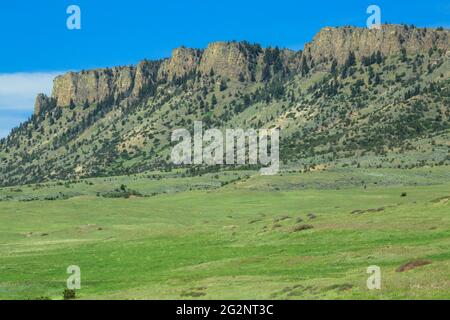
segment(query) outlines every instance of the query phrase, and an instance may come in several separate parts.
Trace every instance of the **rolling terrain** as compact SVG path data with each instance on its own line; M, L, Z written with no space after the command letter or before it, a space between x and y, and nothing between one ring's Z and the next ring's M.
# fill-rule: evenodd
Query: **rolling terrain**
M221 187L147 196L106 198L96 192L119 189L122 184L143 194L154 190L157 184L172 184L166 180L156 181L143 176L88 180L63 186L45 185L24 187L22 191L1 188L2 194L8 193L12 199L0 201L0 299L61 299L67 277L66 270L69 265L78 265L81 269L81 290L77 290L77 298L84 299L425 299L448 299L450 266L450 195L449 172L446 167L410 170L388 169L341 169L327 172L283 173L274 177L263 177L257 174ZM382 275L382 290L369 291L366 286L367 268L372 265L380 266ZM53 200L44 200L46 196L60 192L67 195L81 189L85 194ZM201 179L205 185L215 179L205 175ZM408 264L414 267L400 273L399 268ZM26 201L25 197L41 197L42 200Z
M75 294L78 299L450 299L450 53L448 28L428 29L402 25L384 25L380 31L351 27L323 28L302 51L264 47L246 42L216 42L204 49L176 48L170 58L157 61L142 60L138 65L70 72L55 79L52 96L38 95L33 116L0 141L0 299L63 299L69 265L81 267L81 288ZM201 120L206 128L276 128L280 130L281 171L275 176L261 176L257 166L209 166L175 167L170 160L172 131L179 128L193 129L193 122ZM381 267L382 290L367 290L368 266Z

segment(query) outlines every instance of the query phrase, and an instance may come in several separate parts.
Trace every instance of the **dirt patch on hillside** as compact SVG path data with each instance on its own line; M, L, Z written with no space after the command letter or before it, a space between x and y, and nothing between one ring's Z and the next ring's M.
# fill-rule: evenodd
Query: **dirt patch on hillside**
M400 267L396 269L396 272L404 272L420 267L431 264L433 262L429 260L416 260L404 264L400 266Z
M291 219L291 217L289 216L282 216L274 218L273 222L276 223L286 220Z
M430 201L433 203L441 204L445 204L449 202L450 200L450 196L446 196L448 197L443 197L432 200Z
M351 212L351 214L360 215L358 214L371 213L381 212L385 210L385 207L379 207L381 208L377 208L365 210L355 210Z

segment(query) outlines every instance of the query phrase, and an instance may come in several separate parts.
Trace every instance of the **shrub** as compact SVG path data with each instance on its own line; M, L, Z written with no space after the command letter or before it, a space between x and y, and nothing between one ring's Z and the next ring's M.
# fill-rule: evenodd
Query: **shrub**
M314 213L310 213L306 215L310 218L308 219L315 219L317 217Z
M305 225L300 225L296 226L293 228L293 232L298 232L311 229L313 228L315 228L311 225L303 224Z
M76 291L71 289L65 289L63 293L64 300L72 300L76 298Z

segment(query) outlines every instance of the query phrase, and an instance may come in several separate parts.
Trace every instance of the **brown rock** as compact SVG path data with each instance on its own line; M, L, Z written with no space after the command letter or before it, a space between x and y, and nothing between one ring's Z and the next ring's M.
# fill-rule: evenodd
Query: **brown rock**
M34 112L36 115L40 113L42 111L46 109L51 109L55 104L55 100L49 97L44 94L39 94L36 98L35 103Z
M449 48L449 30L438 31L430 29L417 28L413 28L396 25L383 25L381 29L373 29L349 27L335 28L328 27L324 28L316 35L311 43L305 45L305 55L316 63L333 58L340 64L344 63L348 57L350 51L354 52L357 59L368 56L379 51L384 55L387 56L399 53L403 47L409 53L426 53L429 49L433 47L445 50L445 53Z

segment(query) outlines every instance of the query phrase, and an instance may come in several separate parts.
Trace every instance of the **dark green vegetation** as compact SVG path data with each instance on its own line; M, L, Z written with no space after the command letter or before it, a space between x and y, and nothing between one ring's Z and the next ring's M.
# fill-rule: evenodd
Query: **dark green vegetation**
M390 299L449 298L450 250L450 173L444 166L431 169L344 169L300 174L286 172L274 177L251 176L222 187L151 196L112 199L96 196L96 192L120 189L122 184L143 194L152 193L168 180L152 180L143 176L106 179L90 179L80 183L70 183L69 187L56 185L26 186L22 190L0 189L1 193L10 195L12 199L0 201L0 299L62 299L67 277L66 270L69 265L78 265L81 269L81 289L76 292L77 299L169 299L324 299ZM368 291L366 268L378 264L382 273L382 291ZM19 201L27 197L43 197L59 192L66 194L77 191L86 194L66 199ZM225 177L203 176L197 182L214 185ZM186 178L178 178L181 186Z

